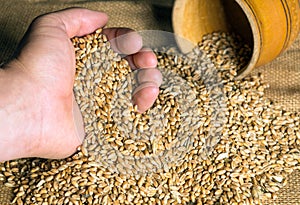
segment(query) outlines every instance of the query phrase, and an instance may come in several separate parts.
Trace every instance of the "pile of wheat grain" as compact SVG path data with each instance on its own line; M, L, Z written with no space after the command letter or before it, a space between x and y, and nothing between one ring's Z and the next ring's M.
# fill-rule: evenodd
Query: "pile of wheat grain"
M159 96L152 108L145 113L139 114L131 103L131 95L138 72L131 71L127 62L111 49L106 37L98 30L93 34L73 39L76 55L77 72L74 92L84 118L85 130L87 135L83 144L74 156L61 160L25 159L6 162L0 165L0 179L6 186L14 188L14 204L71 204L182 204L260 204L264 199L276 197L276 192L287 183L286 176L298 167L300 156L298 147L300 142L299 114L284 111L264 97L264 90L267 86L262 80L262 76L253 76L240 80L233 80L238 70L246 63L250 49L239 42L235 36L224 33L215 33L205 36L202 42L188 55L183 55L173 49L161 49L157 52L158 66L164 77Z

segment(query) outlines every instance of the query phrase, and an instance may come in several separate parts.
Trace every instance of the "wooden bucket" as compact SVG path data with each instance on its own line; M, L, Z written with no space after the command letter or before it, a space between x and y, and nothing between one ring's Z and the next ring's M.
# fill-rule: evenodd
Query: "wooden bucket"
M300 0L175 0L172 17L172 21L174 33L196 44L201 41L203 35L216 31L234 32L240 35L253 50L251 58L248 64L238 72L238 78L242 78L254 68L270 62L291 45L296 38L299 32L300 10ZM187 48L178 40L178 45L183 52L188 52Z

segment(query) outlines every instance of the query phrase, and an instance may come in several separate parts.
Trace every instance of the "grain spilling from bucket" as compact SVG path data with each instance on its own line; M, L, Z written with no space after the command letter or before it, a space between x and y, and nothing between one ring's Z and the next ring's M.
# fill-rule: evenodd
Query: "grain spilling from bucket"
M300 141L299 114L285 111L264 97L264 89L268 87L263 81L263 76L250 76L242 80L233 80L245 54L234 55L225 48L236 46L231 35L224 33L216 33L209 35L187 57L173 49L161 49L157 51L158 67L166 78L175 86L168 87L166 83L162 85L160 94L153 107L144 114L138 114L130 102L132 86L134 87L134 72L130 70L128 63L112 50L105 36L98 30L93 34L73 39L76 55L77 74L74 89L77 101L83 114L87 136L83 144L73 156L63 160L24 159L0 163L0 179L6 186L14 188L15 197L13 204L29 204L167 204L261 204L263 200L276 197L276 192L287 183L286 176L299 167L300 154L298 149ZM214 115L214 99L220 99L216 94L221 88L224 95L221 99L226 103L223 115ZM216 74L221 78L222 86L211 89L203 76L209 77ZM218 116L225 119L222 129L212 123ZM217 67L217 73L207 73L211 67ZM151 130L162 134L153 136ZM185 106L182 102L186 102L190 106ZM215 134L209 134L213 128ZM187 123L191 124L188 130ZM247 48L242 49L247 53ZM192 111L188 109L192 105Z

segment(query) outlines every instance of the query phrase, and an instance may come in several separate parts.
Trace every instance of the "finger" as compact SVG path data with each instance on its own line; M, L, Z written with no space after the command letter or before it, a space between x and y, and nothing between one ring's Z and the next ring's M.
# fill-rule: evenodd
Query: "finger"
M139 113L140 112L144 112L152 106L156 99L159 93L159 86L161 85L162 81L162 76L159 70L154 68L145 68L147 69L142 69L138 70L137 76L137 80L138 86L134 91L133 94L132 101L134 105L137 105Z
M156 84L152 83L146 83L144 84L139 86L139 87L133 96L132 100L134 105L137 105L138 111L138 112L142 113L149 109L154 103L159 93L159 89Z
M98 28L102 27L106 24L108 20L108 16L104 13L90 10L82 8L70 8L41 15L34 20L29 30L29 31L33 31L36 33L30 35L36 34L41 35L47 36L52 33L55 35L64 37L71 38L75 36L82 36L94 32Z
M66 52L69 47L71 44L69 39L75 36L81 36L92 32L96 30L96 29L105 25L108 19L107 15L103 13L86 9L78 8L72 8L50 13L37 17L30 26L19 45L17 51L14 55L19 57L21 50L26 50L24 58L26 63L26 59L31 59L31 53L33 53L32 56L35 57L37 50L45 51L45 54L54 52L57 50ZM69 50L68 52L73 52L73 50ZM70 56L66 53L65 56Z
M109 29L104 29L103 32L108 38L111 43L112 49L121 54L129 55L132 54L136 53L141 49L143 44L142 39L142 38L138 33L131 29L127 28L107 28Z
M36 59L36 56L43 56L54 61L60 61L65 64L74 65L74 52L72 44L70 40L71 37L84 35L92 32L98 28L104 26L108 18L106 14L100 12L79 8L72 8L46 14L35 19L26 33L18 47L17 51L14 55L19 58L26 67L30 68L32 63L27 59ZM43 65L43 58L39 58L39 63ZM75 71L71 70L69 71L73 73Z
M40 19L44 21L44 23L50 25L48 26L58 27L60 28L67 33L68 37L71 38L75 36L82 36L91 33L97 29L98 28L102 27L106 24L108 20L108 16L104 13L96 11L94 11L82 8L73 8L69 9L66 9L59 11L47 14L42 16Z
M139 34L131 29L127 28L109 28L103 30L103 33L107 36L110 41L113 50L114 50L119 53L127 55L126 58L128 61L131 68L135 69L138 67L156 67L157 63L157 60L155 55L151 49L146 48L142 48L143 43L142 38Z
M154 68L141 68L137 70L136 77L138 85L145 84L143 83L151 82L157 85L158 88L161 85L162 81L162 75L161 73L158 69Z
M126 58L129 63L130 67L134 70L137 68L155 68L157 65L157 60L156 56L152 50L148 48L143 48L138 52L134 54L127 56L126 57Z

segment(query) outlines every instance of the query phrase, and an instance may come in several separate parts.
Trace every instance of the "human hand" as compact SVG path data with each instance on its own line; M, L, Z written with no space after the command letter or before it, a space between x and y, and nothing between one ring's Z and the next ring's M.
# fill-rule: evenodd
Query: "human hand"
M73 89L75 70L75 58L74 49L70 39L75 36L81 36L90 33L106 24L108 17L103 13L78 8L69 9L41 16L32 23L23 40L16 58L6 66L4 70L0 72L0 130L1 134L0 149L0 161L24 157L63 158L71 155L82 142L84 137L84 132L81 114L73 96ZM130 63L139 68L156 68L157 62L154 52L141 50L142 46L142 40L137 34L128 29L119 29L115 28L103 30L110 40L120 35L131 32L123 41L117 41L115 47L119 52L129 55ZM150 78L155 82L141 86L133 97L133 101L137 104L140 111L145 111L153 104L158 94L161 77L159 70L151 69Z

